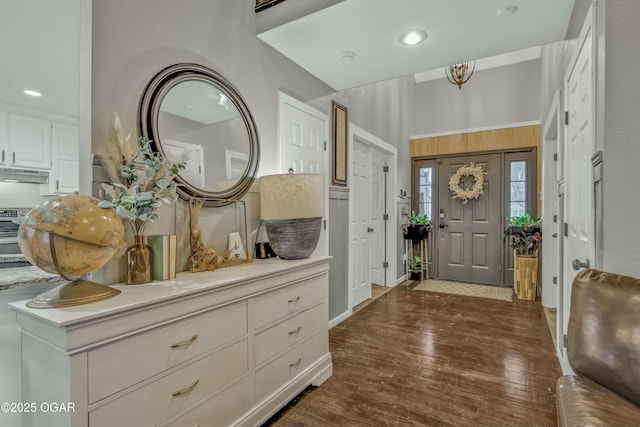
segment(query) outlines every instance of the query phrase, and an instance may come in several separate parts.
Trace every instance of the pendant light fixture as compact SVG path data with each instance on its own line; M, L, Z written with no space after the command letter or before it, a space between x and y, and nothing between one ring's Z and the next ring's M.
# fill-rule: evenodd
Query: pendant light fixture
M460 90L462 85L468 81L471 77L475 69L475 61L471 61L469 62L464 62L451 65L445 69L446 76L450 83L457 85Z

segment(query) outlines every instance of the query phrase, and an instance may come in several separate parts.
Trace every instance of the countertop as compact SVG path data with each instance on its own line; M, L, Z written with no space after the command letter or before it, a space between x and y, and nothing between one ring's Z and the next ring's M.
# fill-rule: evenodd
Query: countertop
M26 267L20 267L0 269L0 291L17 287L21 287L28 286L40 283L45 283L58 282L63 280L60 276L46 272L34 266L30 266Z
M250 280L260 286L268 281L272 276L310 269L320 272L328 270L329 256L314 256L300 260L283 260L279 259L263 260L255 260L251 263L204 272L193 273L187 272L178 273L175 280L158 281L137 285L110 285L114 288L121 290L121 293L111 298L89 304L44 310L28 308L25 301L10 303L11 308L25 315L59 327L66 327L83 323L88 324L97 319L118 317L121 313L153 306L164 306L167 302L186 301L193 307L198 305L198 295L216 292L221 289L236 289L237 296L246 291Z

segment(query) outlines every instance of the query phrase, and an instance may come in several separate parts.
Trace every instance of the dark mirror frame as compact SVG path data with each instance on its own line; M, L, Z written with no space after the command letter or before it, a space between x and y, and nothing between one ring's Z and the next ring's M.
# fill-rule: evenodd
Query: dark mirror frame
M188 182L178 175L178 195L185 200L189 200L194 197L206 199L204 206L211 207L227 206L233 200L239 200L250 188L255 178L259 162L260 148L258 133L253 117L245 101L232 83L215 71L202 65L190 63L180 63L165 68L153 77L144 90L139 107L139 114L140 134L152 142L153 149L166 157L159 134L158 123L158 118L162 101L169 91L179 83L187 81L200 81L208 83L221 90L233 103L239 112L242 118L249 137L249 160L242 178L232 186L222 191L215 192L200 188Z

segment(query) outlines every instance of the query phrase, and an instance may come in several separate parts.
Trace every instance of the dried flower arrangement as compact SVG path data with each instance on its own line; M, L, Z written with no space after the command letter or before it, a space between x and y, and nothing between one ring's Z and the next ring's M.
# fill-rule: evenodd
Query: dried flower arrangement
M164 203L169 204L177 200L177 183L174 179L180 170L185 168L186 162L182 160L177 163L169 164L166 158L151 149L150 141L143 137L138 137L136 146L130 142L130 135L124 138L118 115L114 113L110 128L114 136L106 148L106 154L98 155L112 184L102 183L100 207L114 209L121 218L131 224L134 234L141 235L145 225L159 217L154 211Z
M483 193L484 181L484 176L486 173L481 166L471 163L468 165L464 165L457 170L451 177L449 183L449 188L453 193L453 198L460 198L465 205L470 200L478 199ZM467 188L463 188L461 180L467 176L475 178L473 184Z

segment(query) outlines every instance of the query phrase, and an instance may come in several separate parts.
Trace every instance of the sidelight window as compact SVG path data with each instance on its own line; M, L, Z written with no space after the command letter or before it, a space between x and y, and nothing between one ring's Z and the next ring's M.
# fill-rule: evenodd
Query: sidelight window
M427 214L428 219L433 219L432 213L433 199L433 167L421 167L419 170L418 197L419 195L418 206L418 214L421 215Z
M525 214L527 207L527 165L525 160L509 161L510 174L509 197L509 216L512 217L521 216Z

